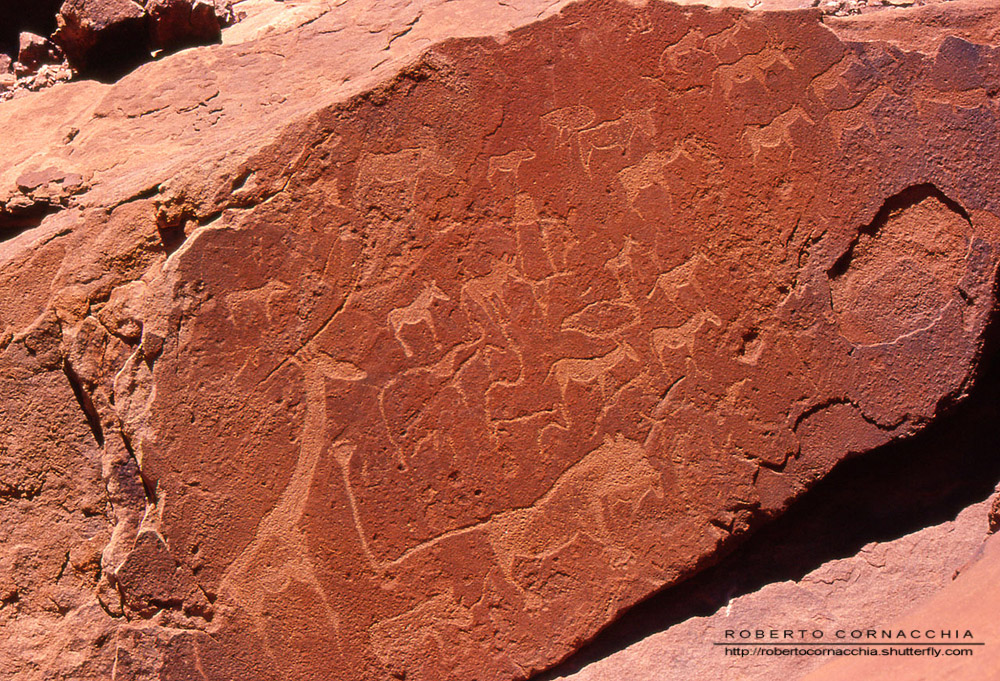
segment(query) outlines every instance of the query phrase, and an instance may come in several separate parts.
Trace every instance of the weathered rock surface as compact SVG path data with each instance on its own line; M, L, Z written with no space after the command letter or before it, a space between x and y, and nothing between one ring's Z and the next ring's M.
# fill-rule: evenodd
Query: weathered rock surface
M726 631L793 630L792 640L777 638L783 645L800 642L797 631L823 631L825 641L837 641L837 630L850 642L853 631L898 631L898 621L947 587L981 555L990 527L990 512L1000 501L1000 495L987 493L991 481L1000 477L1000 465L995 461L996 379L994 372L991 392L976 391L974 399L918 437L851 462L835 471L777 521L765 528L718 565L674 589L661 593L626 615L545 679L601 680L606 679L733 679L800 678L829 659L810 655L729 655L712 643L726 640ZM939 679L937 659L924 658L924 672ZM942 625L931 617L921 622L921 631L939 631ZM969 628L979 617L974 612L991 606L966 607ZM987 632L974 630L977 639L987 638ZM864 678L892 678L876 674Z
M73 72L113 79L151 59L154 53L220 42L222 28L235 22L238 18L230 0L98 0L32 1L15 0L0 7L0 73L7 72L11 59L17 58L13 69L18 76L35 75L42 67L62 66L70 76ZM20 82L0 82L0 97L7 98L19 90L37 90L54 84L50 74L40 74L40 77Z
M922 50L836 36L812 13L761 13L602 1L511 6L471 0L463 3L318 4L248 24L217 47L192 50L140 68L114 85L76 82L0 105L5 165L0 174L0 276L13 295L0 303L3 433L0 563L11 566L1 609L0 673L17 678L521 679L556 662L633 602L696 571L727 543L781 509L844 458L916 432L964 394L973 376L994 297L1000 190L981 179L998 173L997 50L975 29Z
M871 629L897 631L902 616L949 587L956 576L981 556L988 527L987 513L991 500L969 507L953 521L930 527L891 542L866 545L856 556L828 562L797 581L771 584L757 592L733 599L712 616L694 618L670 628L572 674L552 677L569 681L658 681L665 678L679 681L709 679L745 681L779 678L801 679L830 659L808 655L729 657L712 642L726 642L726 631L808 631L807 643L815 630L824 632L824 641L837 640L837 631L845 632L842 640L853 641L852 632ZM926 617L915 623L922 631L959 628L963 631L973 626L973 609L967 609L961 623ZM976 675L941 675L942 665L922 659L922 672L934 678L977 679ZM883 672L824 676L829 679L865 678L886 679L897 677ZM974 632L985 638L991 633L985 630Z
M0 53L16 54L19 44L19 37L21 32L25 31L48 36L55 28L55 17L63 0L7 0L0 4Z
M58 26L53 39L61 45L71 63L78 69L109 67L118 64L133 65L143 62L150 51L145 24L145 11L143 5L132 0L67 0L61 8L57 18Z
M44 37L28 32L22 32L19 39L18 61L23 68L30 72L36 71L42 64L58 62L61 58L58 49Z
M944 588L982 554L982 547L992 526L992 510L1000 504L994 485L1000 478L1000 462L995 457L996 425L1000 410L1000 365L991 359L968 400L914 438L892 444L837 467L783 515L759 531L719 563L692 578L643 602L539 680L571 679L767 679L779 676L796 680L823 663L824 658L793 653L799 630L824 632L824 641L836 641L839 629L849 642L853 631L898 631L897 622ZM793 630L792 640L777 638L789 655L734 656L712 643L726 640L726 631L773 631ZM938 679L936 660L924 657L926 673ZM926 620L921 631L941 629L934 620ZM799 652L816 652L816 647L806 645Z
M853 678L884 678L902 681L921 681L927 679L996 679L1000 666L1000 653L993 643L1000 635L996 614L999 605L996 587L1000 574L1000 537L993 535L981 548L979 553L970 564L955 577L954 581L918 608L892 623L895 628L912 631L929 625L937 629L974 632L977 641L987 642L985 646L973 648L971 655L943 655L928 663L926 658L899 656L873 657L833 661L804 677L805 681L831 681Z
M235 14L230 3L219 0L147 0L145 8L150 26L151 42L154 49L170 50L193 45L203 45L218 42L221 38L221 29L235 21Z

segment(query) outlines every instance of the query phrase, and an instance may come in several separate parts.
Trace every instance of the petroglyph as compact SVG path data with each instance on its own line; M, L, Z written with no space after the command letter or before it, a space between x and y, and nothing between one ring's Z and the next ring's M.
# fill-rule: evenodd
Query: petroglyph
M379 560L369 545L368 538L358 506L357 500L350 477L350 463L356 452L356 448L350 442L338 441L331 446L331 453L340 470L352 517L359 542L370 566L379 574L383 573L388 565L386 561Z
M422 602L410 610L395 617L378 622L369 629L373 648L387 669L396 672L406 668L405 664L420 647L423 638L444 642L439 630L467 631L473 623L473 613L467 608L456 602L452 596L445 594L440 594Z
M846 111L856 106L869 94L880 87L878 81L872 77L874 74L870 66L865 64L855 56L848 54L839 64L813 79L809 89L833 111Z
M570 381L575 381L581 383L597 382L602 394L606 397L608 385L611 379L610 374L621 361L628 358L639 362L639 357L635 350L624 344L610 353L601 357L586 359L562 359L555 362L552 366L550 374L554 374L556 380L565 401L567 387Z
M198 556L201 585L221 598L212 632L224 653L246 654L247 665L300 661L295 672L274 663L275 674L423 680L524 678L561 658L633 602L694 573L756 518L781 510L846 451L915 433L969 383L990 312L997 232L983 216L999 204L989 183L971 186L969 172L995 175L995 110L982 103L982 88L954 93L937 84L933 57L868 41L845 44L811 13L746 14L656 3L583 2L530 29L510 31L503 39L440 42L411 70L390 63L378 89L348 100L327 92L273 140L245 176L219 161L226 181L189 194L193 221L218 214L227 226L190 239L147 277L157 295L143 320L140 354L124 340L149 377L139 464L162 489L163 536L179 557ZM33 298L61 302L50 332L32 311L14 323L8 350L57 367L65 355L48 351L90 305L105 307L102 289L66 303L47 288ZM864 227L886 194L926 181L929 172L942 191L889 211L883 228ZM864 407L826 410L796 433L799 412L835 399ZM85 263L55 272L79 283L99 268ZM100 257L134 266L131 251ZM103 236L111 223L103 215L92 232ZM416 36L432 19L426 15L410 26ZM139 198L111 212L143 207Z
M620 118L578 132L580 158L583 165L589 172L591 160L595 151L603 151L618 150L623 156L636 138L641 136L647 140L655 135L656 129L650 109L625 112Z
M575 132L586 128L595 118L595 112L584 104L557 109L540 117L543 123L556 129L558 136L558 143L562 144Z
M661 60L661 66L663 70L662 78L670 87L678 89L690 89L709 85L710 80L714 74L714 67L717 63L713 54L690 43L671 50L665 54L665 59Z
M619 181L625 189L629 204L633 205L640 192L644 189L658 184L669 191L667 168L669 161L676 156L670 153L662 152L650 152L644 156L638 164L625 168L618 173Z
M367 378L367 373L352 362L335 359L321 350L317 350L315 355L312 360L314 366L328 378L332 380L349 381L360 381Z
M804 130L815 123L801 107L796 106L786 112L781 114L768 124L759 126L751 126L746 129L744 136L752 151L755 160L763 149L773 149L785 144L790 151L794 146L793 136L791 131L793 127L800 126Z
M742 93L758 90L762 92L775 91L776 77L780 74L786 75L795 70L795 64L781 50L766 46L766 37L754 36L753 40L762 40L760 44L755 45L753 50L739 56L734 62L722 64L715 70L726 99L737 97ZM741 30L746 27L740 25Z
M291 289L288 285L281 281L273 280L258 289L235 291L226 294L226 303L234 322L239 323L243 320L257 318L262 310L264 319L268 322L273 321L272 314L275 309L279 309Z
M229 602L243 604L266 649L271 650L273 646L267 624L266 601L260 597L261 586L269 594L283 593L294 582L303 582L321 603L328 627L340 634L340 617L321 584L318 569L311 559L307 539L298 524L303 515L310 487L321 461L327 422L323 365L329 365L327 360L320 360L317 368L309 358L313 349L305 348L294 362L305 374L307 408L301 431L298 459L291 476L277 503L261 520L250 543L225 571L219 585L219 594ZM269 570L262 570L263 565L271 566Z
M621 301L598 301L588 306L583 310L566 318L562 324L562 329L575 329L591 335L609 338L614 337L622 332L624 328L636 322L639 314L639 307L633 303Z
M494 177L499 173L509 173L516 174L522 163L535 158L536 156L535 152L528 150L516 150L503 155L491 157L488 163L488 170L487 177L491 184L494 182Z
M414 301L405 307L393 309L388 313L387 320L397 340L403 349L407 357L413 357L413 351L410 345L400 334L404 326L425 323L437 340L437 332L431 312L431 308L435 300L447 301L451 299L432 282L424 288Z
M667 297L676 302L686 289L697 295L702 295L703 291L699 284L697 274L698 270L708 267L710 263L707 257L701 253L697 253L683 263L671 269L657 278L657 286L663 290Z
M694 352L694 343L698 334L705 324L711 324L717 327L722 327L722 320L711 311L703 310L696 313L682 325L670 328L666 327L655 328L651 330L652 343L662 361L666 351L677 351L685 348L689 355Z
M451 175L456 171L451 161L435 149L425 148L409 148L394 153L382 154L364 154L358 161L357 191L362 197L373 184L385 185L402 184L407 188L406 194L409 200L413 201L421 175L428 173L443 177Z
M528 508L512 510L493 517L487 528L489 539L505 572L510 576L515 556L539 556L567 542L576 532L584 532L606 543L629 546L614 534L615 527L610 524L604 502L612 499L623 504L634 513L645 496L651 492L658 497L664 496L660 474L650 465L645 451L636 443L620 437L609 438L565 472L547 492ZM572 508L572 513L565 517L574 519L553 534L548 508Z
M516 194L515 201L515 207L514 224L528 224L537 222L539 217L532 198L529 193L524 192Z
M642 191L653 186L658 186L663 189L669 208L673 207L674 194L682 190L686 194L710 190L713 186L720 171L720 164L718 158L703 141L695 139L686 139L677 143L669 152L655 151L648 153L636 164L622 169L618 174L618 179L626 193L628 204L636 211L635 202Z

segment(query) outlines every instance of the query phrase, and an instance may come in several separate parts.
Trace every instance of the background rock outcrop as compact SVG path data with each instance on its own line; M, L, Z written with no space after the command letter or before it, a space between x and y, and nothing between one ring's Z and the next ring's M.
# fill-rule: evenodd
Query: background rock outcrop
M639 599L695 574L847 458L916 433L965 396L975 376L995 300L1000 192L980 178L996 175L998 52L980 33L981 13L962 37L932 27L909 34L917 47L837 35L816 12L759 12L609 1L511 6L473 0L461 3L325 4L251 14L216 46L187 51L144 66L111 85L84 80L0 105L6 164L0 168L0 276L15 296L0 303L3 446L0 563L9 567L1 611L0 673L23 678L198 678L514 679L552 666Z
M219 42L222 28L236 20L230 2L223 0L148 0L144 3L131 0L65 0L57 16L57 28L52 38L65 52L70 64L78 71L109 74L123 73L148 60L151 52Z
M66 0L62 2L43 1L39 2L6 2L0 10L0 98L5 99L25 90L35 91L69 79L76 73L107 80L115 80L155 56L189 47L221 42L221 29L239 19L229 0Z
M0 52L10 55L16 54L19 46L19 36L21 32L29 32L45 36L49 35L55 28L55 17L63 0L10 0L0 4Z

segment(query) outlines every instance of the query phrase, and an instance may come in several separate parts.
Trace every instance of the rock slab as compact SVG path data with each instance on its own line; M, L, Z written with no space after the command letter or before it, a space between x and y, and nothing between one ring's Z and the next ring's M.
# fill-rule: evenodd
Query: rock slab
M997 48L950 35L926 52L837 37L816 12L764 13L597 1L513 9L485 3L403 4L393 10L330 6L287 27L147 65L113 86L83 83L39 95L59 109L0 108L13 130L9 169L0 168L1 277L20 297L0 305L5 424L2 557L14 567L0 615L18 636L2 672L39 679L57 669L87 678L190 678L515 679L553 665L636 600L692 574L846 458L916 432L967 392L992 310L1000 226L1000 190L981 179L998 173ZM32 523L66 528L59 543L30 537ZM260 87L260 76L282 72L282 82Z

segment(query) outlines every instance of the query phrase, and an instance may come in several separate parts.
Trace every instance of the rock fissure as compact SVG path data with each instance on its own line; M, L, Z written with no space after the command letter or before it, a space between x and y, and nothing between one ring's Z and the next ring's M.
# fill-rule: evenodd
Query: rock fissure
M68 360L63 359L62 369L80 409L90 428L97 446L104 448L104 434L101 419L90 395Z
M23 233L38 227L45 218L61 210L61 207L42 202L36 202L22 208L15 207L12 212L10 206L0 206L0 242L12 239Z

